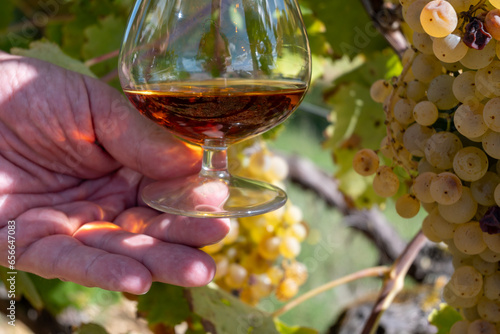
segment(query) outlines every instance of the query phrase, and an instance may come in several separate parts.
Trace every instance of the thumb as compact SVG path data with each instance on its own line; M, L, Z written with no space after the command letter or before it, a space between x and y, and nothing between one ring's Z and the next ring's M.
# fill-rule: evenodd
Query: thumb
M177 139L165 129L149 120L132 107L123 95L106 84L94 79L85 77L90 101L92 101L91 110L97 139L106 150L118 161L124 165L154 179L172 178L197 173L200 167L201 155L201 149L188 145Z

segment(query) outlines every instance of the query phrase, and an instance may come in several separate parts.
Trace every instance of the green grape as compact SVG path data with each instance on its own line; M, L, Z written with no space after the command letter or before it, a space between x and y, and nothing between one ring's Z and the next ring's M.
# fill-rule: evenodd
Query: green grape
M453 168L456 175L465 181L474 181L478 180L484 176L488 169L489 165L488 158L484 152L481 149L471 146L462 149L458 151L454 157L453 162Z
M375 176L373 180L373 189L378 196L385 197L390 197L395 195L399 188L399 179L390 167L386 166L380 166L377 171Z
M500 253L500 234L493 234L483 233L483 239L486 244L488 248L497 253Z
M429 126L433 124L437 121L439 114L438 109L434 103L430 101L421 101L414 106L413 113L413 117L417 123L423 126Z
M431 227L437 236L444 240L452 239L454 235L457 225L449 222L440 215L438 209L436 208L429 213L429 215L423 220L428 220Z
M476 73L475 71L464 71L456 77L453 83L452 90L454 95L459 101L463 103L472 104L479 103L480 100L484 99L484 96L477 90L475 81Z
M413 190L417 199L424 203L431 203L435 202L430 192L430 187L432 180L438 175L433 172L421 172L415 179L413 185Z
M295 261L290 262L292 263L287 264L284 266L285 270L285 277L293 279L296 282L300 285L304 284L306 281L308 276L308 272L306 266L302 263Z
M451 328L450 329L450 333L448 334L467 334L467 330L469 325L469 322L465 320L461 320L456 322L455 322Z
M490 206L497 205L495 201L494 193L495 189L500 182L500 176L493 172L487 171L485 175L480 179L472 182L470 187L473 198L481 205L486 206Z
M485 105L483 111L483 115L484 121L487 127L493 131L500 132L500 112L499 114L500 106L500 98L497 97L489 100Z
M467 308L472 307L476 305L479 298L479 293L475 295L471 296L462 296L461 293L456 293L453 288L452 289L451 281L443 287L443 300L449 305L453 307Z
M444 172L437 175L431 182L430 189L430 193L432 197L437 203L446 205L450 205L458 201L461 197L463 188L462 184L460 180L454 173Z
M497 332L495 326L491 323L485 320L479 319L470 323L467 334L497 334Z
M403 218L411 218L417 215L420 209L420 201L413 195L409 194L405 194L397 199L395 206L397 213Z
M428 100L434 103L437 107L439 109L445 110L454 108L459 102L454 95L452 89L455 78L452 76L445 74L443 74L436 77L429 83L429 87L427 92L427 96Z
M489 299L495 301L500 301L500 271L499 273L498 271L493 274L484 277L484 295Z
M478 312L482 319L483 319L490 322L496 322L500 321L500 304L485 297L481 297L478 302L477 308Z
M301 247L300 241L296 238L292 236L286 236L282 238L282 239L279 246L279 251L282 256L288 259L294 259L300 253Z
M447 36L440 38L435 38L433 41L432 48L433 52L438 59L444 62L449 63L455 63L459 61L467 54L468 48L463 42L459 32L455 32L447 35Z
M464 298L471 298L479 295L482 290L483 286L483 277L476 269L471 266L463 266L456 269L452 275L448 284L451 290L458 296ZM468 307L466 306L460 306L463 307Z
M471 222L467 223L458 225L455 231L454 238L454 243L457 248L458 249L465 254L472 255L479 254L485 250L487 246L487 244L483 237L483 233L480 227L478 222Z
M470 188L463 186L462 189L462 194L457 202L448 205L438 204L438 210L441 216L445 219L451 223L460 224L468 222L475 216L478 207L477 203L472 196Z
M457 12L449 2L442 0L433 0L424 6L420 16L420 20L422 27L426 33L433 37L444 37L452 33L456 29L458 22Z
M371 175L376 173L379 166L379 158L377 154L373 150L369 149L362 149L356 153L353 159L353 169L359 174L365 176Z
M488 128L483 118L483 110L484 106L478 102L473 104L463 104L458 107L454 114L453 120L458 132L469 139L479 137L485 134Z
M431 128L415 123L407 128L403 135L403 146L408 150L410 154L416 157L424 157L425 145L427 141L431 136L435 134L435 130Z
M413 100L405 99L401 99L395 104L394 108L393 113L394 111L394 117L399 123L403 125L407 125L414 122L415 121L413 117L413 110L415 106L415 102Z
M433 47L433 41L430 36L426 33L413 32L412 41L414 47L423 54L432 55L434 54Z
M294 279L290 278L286 278L280 282L277 287L276 291L276 295L277 299L281 301L285 301L293 297L297 294L299 289L299 285Z
M427 141L425 145L425 155L426 159L429 163L435 167L442 169L447 169L452 168L453 164L453 158L457 152L463 148L460 138L452 133L443 131L433 134Z
M417 80L412 80L407 83L406 92L408 98L416 102L420 102L426 98L427 85Z
M258 245L257 249L259 254L265 259L270 260L275 260L280 254L280 250L281 238L280 238L276 236L273 236L262 240L261 241Z
M390 83L382 79L375 81L372 85L370 89L370 95L372 99L376 102L380 103L384 103L384 102L391 93L393 89L393 88L390 84Z
M479 70L476 72L475 81L477 90L483 95L488 98L492 98L500 94L500 61L496 60L488 64L488 65L476 67ZM491 44L496 44L489 42L483 51Z
M422 10L429 1L430 0L415 0L410 3L407 7L403 7L403 16L404 20L410 27L414 32L424 33L425 31L422 26L420 19L420 15Z
M238 264L234 263L231 263L228 268L228 272L224 279L225 284L231 288L235 289L242 288L246 281L248 273L246 269L242 266Z
M486 67L491 63L492 63L496 56L496 41L492 40L481 50L477 50L475 49L469 48L466 55L459 61L464 66L469 69L482 69ZM476 73L476 86L478 78ZM488 96L481 91L482 94L488 97Z
M482 146L485 152L491 157L495 159L500 159L500 132L488 131L482 138Z
M494 274L497 270L498 268L498 264L496 263L490 262L483 259L478 255L472 257L472 266L481 273L481 274L485 276Z
M439 60L432 56L423 54L418 54L415 58L412 64L411 68L414 75L416 79L424 83L430 83L432 80L443 72L442 65Z
M488 248L487 247L484 251L479 254L480 257L487 262L496 263L500 261L500 254L495 252Z

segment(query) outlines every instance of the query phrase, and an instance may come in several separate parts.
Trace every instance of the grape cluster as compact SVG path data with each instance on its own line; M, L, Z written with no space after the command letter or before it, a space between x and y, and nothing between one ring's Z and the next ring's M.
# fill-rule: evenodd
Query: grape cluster
M371 87L371 97L384 105L387 133L378 150L361 149L354 157L353 167L359 174L373 177L373 190L382 197L393 197L399 192L401 183L408 184L408 192L397 199L396 210L402 217L409 218L415 216L422 206L428 213L422 224L422 232L432 241L445 243L452 254L455 271L443 292L443 299L450 305L459 309L464 319L453 326L451 333L500 333L500 120L500 8L500 0L400 0L403 10L403 18L413 32L411 39L413 47L407 50L402 59L404 67L401 76L390 81L378 80ZM391 163L382 164L382 157ZM406 181L399 175L407 175Z
M231 226L230 231L226 237L218 243L202 248L206 252L212 256L216 263L217 269L214 281L223 289L236 295L245 302L251 305L256 305L261 299L269 296L274 293L279 300L288 300L297 294L300 286L306 281L308 275L306 266L296 260L301 250L301 244L307 236L307 227L303 221L301 209L289 201L285 206L278 210L263 215L230 220ZM231 173L241 176L265 181L284 188L283 181L288 176L288 163L281 157L274 154L265 146L264 142L257 140L244 143L244 147L236 147L231 149Z

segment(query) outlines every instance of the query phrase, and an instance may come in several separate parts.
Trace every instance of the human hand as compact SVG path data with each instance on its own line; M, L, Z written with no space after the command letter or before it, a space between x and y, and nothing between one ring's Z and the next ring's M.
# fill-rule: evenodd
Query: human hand
M200 151L190 147L173 138L168 132L147 120L131 107L119 92L99 81L38 60L13 56L0 52L0 208L0 265L7 266L8 220L15 220L16 269L31 272L46 278L59 278L87 286L96 286L106 289L141 294L148 290L153 280L184 286L198 286L208 284L215 273L215 265L210 256L195 248L216 242L224 237L230 228L226 219L198 219L162 214L145 206L138 195L145 184L152 179L166 179L196 173L199 169ZM204 200L209 205L219 205L228 194L223 189Z

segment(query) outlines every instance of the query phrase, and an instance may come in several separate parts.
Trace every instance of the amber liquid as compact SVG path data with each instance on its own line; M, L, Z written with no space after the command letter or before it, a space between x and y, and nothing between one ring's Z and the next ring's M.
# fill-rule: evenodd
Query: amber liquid
M306 89L306 84L290 81L212 80L210 81L173 83L157 85L153 90L134 90L124 89L125 93L134 106L143 114L158 124L166 128L178 136L192 143L203 145L209 138L223 145L228 145L262 133L282 122L294 111L304 96Z

